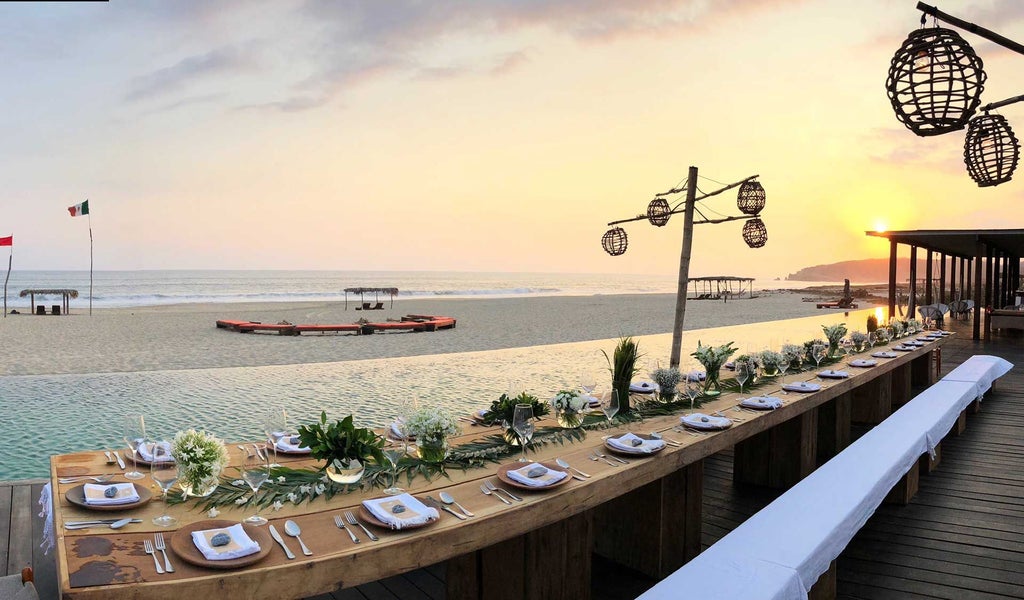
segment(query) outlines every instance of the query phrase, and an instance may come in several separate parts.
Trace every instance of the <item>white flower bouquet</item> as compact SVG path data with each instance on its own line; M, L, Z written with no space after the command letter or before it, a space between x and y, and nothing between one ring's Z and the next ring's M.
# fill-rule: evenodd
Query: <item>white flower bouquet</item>
M219 482L219 475L228 462L228 454L223 441L207 432L190 429L176 434L172 443L172 453L179 468L179 484L186 494L196 496L206 496L213 492Z
M456 434L460 431L457 419L448 410L437 407L423 407L414 412L405 423L405 428L409 435L415 436L418 440L432 441L438 443Z

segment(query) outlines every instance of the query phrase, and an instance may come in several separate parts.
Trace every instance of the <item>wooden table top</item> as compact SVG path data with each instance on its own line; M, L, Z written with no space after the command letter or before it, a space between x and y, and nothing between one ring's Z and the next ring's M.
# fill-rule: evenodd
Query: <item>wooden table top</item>
M381 540L373 543L357 528L361 543L355 544L334 523L334 516L349 510L359 511L360 501L384 495L377 489L354 492L261 511L284 536L284 520L293 518L301 527L303 540L314 556L302 556L296 539L283 536L298 558L289 561L276 543L267 557L255 564L232 570L216 570L190 565L170 551L170 538L178 527L213 518L191 502L167 508L180 521L176 527L162 528L150 523L165 507L158 499L130 511L101 513L68 503L64 493L79 484L58 484L57 477L118 473L113 482L126 481L115 465L108 465L102 452L85 452L50 457L59 578L62 597L79 599L162 598L180 600L184 589L193 594L214 594L219 598L299 598L374 581L484 548L590 509L797 416L942 346L950 338L943 338L867 369L845 368L852 375L847 379L821 380L821 392L781 395L777 379L757 388L757 395L773 394L785 399L783 408L758 413L733 411L741 396L728 392L701 407L700 412L728 411L727 415L741 420L728 429L704 435L674 432L681 414L653 418L607 430L590 431L582 442L544 445L529 454L532 459L546 461L559 457L593 476L543 491L512 490L525 500L509 506L480 492L484 480L502 486L496 475L500 463L466 471L452 470L449 478L417 478L406 487L411 494L436 496L445 490L477 516L461 522L443 511L439 521L426 527L405 531L374 530ZM630 464L617 467L588 459L594 449L605 447L601 435L628 431L639 433L657 431L677 443L652 456L628 459ZM143 541L163 531L175 573L157 575L152 558L144 552ZM64 521L121 516L143 519L122 529L65 530ZM253 513L254 507L221 507L216 518L238 521ZM455 446L499 429L466 425ZM318 467L316 460L279 454L279 463L291 467ZM230 464L224 474L230 477L244 456L234 443L228 445ZM786 382L814 380L814 371L786 375ZM138 484L154 485L148 475ZM868 358L867 351L851 358ZM501 464L515 461L515 454Z

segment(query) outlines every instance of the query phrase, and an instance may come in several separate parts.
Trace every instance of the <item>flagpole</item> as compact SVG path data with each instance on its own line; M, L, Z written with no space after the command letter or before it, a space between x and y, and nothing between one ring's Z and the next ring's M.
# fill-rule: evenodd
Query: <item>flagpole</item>
M89 218L90 255L90 279L89 302L89 315L92 316L93 292L93 236L91 226L91 214L86 213Z
M13 254L13 244L9 258L9 265L7 274L5 279L4 288L4 304L3 315L5 319L7 315L7 291L9 278L11 270Z

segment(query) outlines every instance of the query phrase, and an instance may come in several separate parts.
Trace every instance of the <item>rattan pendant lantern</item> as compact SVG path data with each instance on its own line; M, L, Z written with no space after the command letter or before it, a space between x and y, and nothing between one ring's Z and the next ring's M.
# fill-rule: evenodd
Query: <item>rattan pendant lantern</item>
M656 198L649 203L647 210L647 217L650 223L655 226L661 227L667 224L671 215L671 209L668 202L662 198Z
M607 253L612 256L619 256L625 253L628 245L628 239L625 230L619 227L615 227L605 232L602 238L602 246Z
M987 113L971 119L965 139L964 150L964 161L969 174L979 187L991 187L1010 181L1019 161L1020 145L1007 120L1002 115L992 115Z
M759 248L764 246L767 241L767 231L764 222L759 218L754 218L747 221L743 226L742 235L745 242L750 248Z
M766 194L762 185L756 181L746 181L740 187L737 196L737 206L742 213L750 215L757 215L764 208L766 201Z
M887 93L898 120L918 136L934 136L961 129L966 125L978 107L986 78L981 59L967 42L954 30L938 27L918 29L909 35L892 59L886 83Z

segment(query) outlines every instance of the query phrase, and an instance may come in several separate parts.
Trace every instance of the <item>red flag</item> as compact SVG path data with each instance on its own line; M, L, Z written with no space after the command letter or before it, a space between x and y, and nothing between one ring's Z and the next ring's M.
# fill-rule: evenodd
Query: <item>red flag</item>
M13 234L12 236L2 237L0 237L0 246L13 246Z

